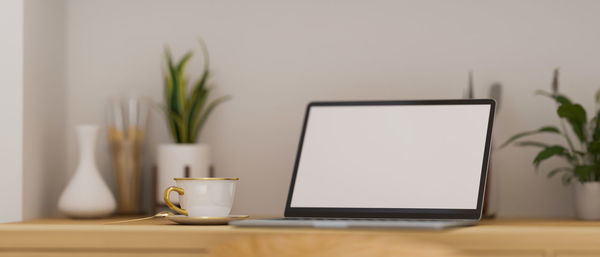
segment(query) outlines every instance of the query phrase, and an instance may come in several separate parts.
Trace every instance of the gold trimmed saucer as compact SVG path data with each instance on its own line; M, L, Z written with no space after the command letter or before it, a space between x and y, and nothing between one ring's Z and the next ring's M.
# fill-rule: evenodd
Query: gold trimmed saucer
M175 222L179 224L190 225L226 225L229 221L240 220L245 219L249 217L249 215L231 215L223 217L190 217L183 215L173 215L171 216L166 216L165 218L171 221Z

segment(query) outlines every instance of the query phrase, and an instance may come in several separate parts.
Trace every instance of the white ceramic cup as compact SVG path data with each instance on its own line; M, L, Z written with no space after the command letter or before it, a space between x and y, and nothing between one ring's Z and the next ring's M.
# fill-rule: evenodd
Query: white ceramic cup
M164 200L168 207L180 214L192 217L224 217L228 216L231 210L233 203L236 185L240 178L174 178L177 186L172 186L166 189L164 193ZM174 205L169 198L170 191L178 192L181 208Z

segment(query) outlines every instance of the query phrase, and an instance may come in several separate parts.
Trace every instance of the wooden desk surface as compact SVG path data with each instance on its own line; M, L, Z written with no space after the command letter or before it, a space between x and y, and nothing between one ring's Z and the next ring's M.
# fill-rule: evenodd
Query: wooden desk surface
M177 225L165 220L155 220L106 225L123 218L104 220L80 220L46 219L7 224L0 224L0 256L192 256L375 256L548 256L573 257L600 256L600 222L589 222L565 220L497 220L483 221L477 226L437 231L417 230L345 229L277 228L238 228L227 226L191 226Z

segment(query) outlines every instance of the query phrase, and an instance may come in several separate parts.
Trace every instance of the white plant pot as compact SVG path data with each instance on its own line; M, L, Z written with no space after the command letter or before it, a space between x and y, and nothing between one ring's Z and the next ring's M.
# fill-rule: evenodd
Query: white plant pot
M577 218L581 220L600 220L600 182L589 182L581 183L578 181L574 182L575 213Z
M164 144L158 146L157 161L158 170L157 173L157 184L156 197L157 203L164 204L163 193L169 186L175 186L173 178L181 178L186 176L185 171L187 166L189 169L189 177L209 177L211 161L210 147L206 144ZM174 203L178 203L177 198L172 198Z
M98 126L92 125L76 126L79 145L79 162L75 173L59 199L58 207L61 212L66 215L73 218L99 218L108 216L114 212L116 208L116 200L100 174L96 165L95 152L95 146L98 130Z

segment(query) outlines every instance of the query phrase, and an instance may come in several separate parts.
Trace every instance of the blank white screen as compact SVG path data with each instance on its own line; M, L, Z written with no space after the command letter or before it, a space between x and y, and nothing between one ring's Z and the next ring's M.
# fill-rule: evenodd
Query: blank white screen
M291 207L368 208L476 209L489 115L491 106L486 104L471 105L348 106L313 106L310 110L291 203Z

